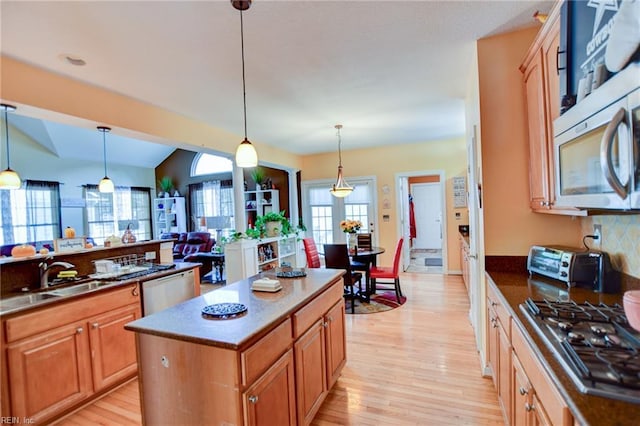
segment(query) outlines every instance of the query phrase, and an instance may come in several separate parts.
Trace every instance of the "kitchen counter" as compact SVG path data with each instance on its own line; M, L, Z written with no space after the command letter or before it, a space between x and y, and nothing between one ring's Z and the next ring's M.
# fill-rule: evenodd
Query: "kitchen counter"
M611 295L596 293L586 289L576 288L567 289L567 285L560 285L555 281L536 276L532 278L525 272L513 272L487 271L491 285L495 286L504 299L505 305L512 317L525 332L525 336L530 344L535 350L535 355L544 366L549 376L566 402L578 424L599 426L608 425L629 425L636 424L640 418L640 406L618 400L583 394L578 390L568 375L541 338L530 324L526 316L519 310L519 305L529 297L536 300L544 298L555 299L562 295L563 301L568 297L577 303L582 303L587 301L591 303L622 304L622 294Z
M302 278L278 278L283 289L275 293L263 292L255 292L251 290L251 283L260 277L276 279L275 272L265 272L223 287L160 312L142 318L126 325L126 329L140 333L147 334L195 343L237 350L241 350L251 344L274 327L285 318L322 292L343 275L344 271L331 269L306 269L307 276ZM218 303L241 303L247 307L247 313L237 318L223 320L203 318L202 311L203 307Z
M29 310L51 305L76 299L91 296L99 292L127 285L136 282L140 282L159 278L195 268L200 266L200 263L178 262L174 265L176 267L125 280L113 281L106 281L99 286L81 292L38 300L26 305L15 307L9 306L9 301L15 298L31 295L36 296L40 294L54 293L58 290L63 290L86 282L95 281L100 281L100 279L87 278L66 284L61 284L49 287L47 290L15 293L9 293L3 296L0 300L0 317L14 314L23 313Z

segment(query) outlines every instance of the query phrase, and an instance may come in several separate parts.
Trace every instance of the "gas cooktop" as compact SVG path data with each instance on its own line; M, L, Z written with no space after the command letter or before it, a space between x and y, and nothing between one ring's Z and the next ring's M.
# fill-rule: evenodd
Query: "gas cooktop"
M612 305L553 301L545 300L536 301L529 299L519 307L561 364L579 390L584 393L622 400L640 405L640 333L630 327L621 305L616 304Z

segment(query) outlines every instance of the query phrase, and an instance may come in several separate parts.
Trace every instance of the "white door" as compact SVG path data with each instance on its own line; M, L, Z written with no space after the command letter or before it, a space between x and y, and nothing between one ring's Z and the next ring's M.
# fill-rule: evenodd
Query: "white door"
M422 249L442 249L442 211L441 200L442 196L440 187L440 183L417 183L411 185L410 191L413 198L414 213L416 228L416 237L414 240L413 248Z

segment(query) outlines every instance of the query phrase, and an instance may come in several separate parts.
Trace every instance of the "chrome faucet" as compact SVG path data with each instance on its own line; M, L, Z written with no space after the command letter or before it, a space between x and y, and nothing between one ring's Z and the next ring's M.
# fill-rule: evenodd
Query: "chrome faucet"
M49 287L48 277L51 268L56 267L61 267L67 269L73 268L76 266L67 262L60 261L49 264L45 263L48 258L39 264L40 276L40 289L45 289Z

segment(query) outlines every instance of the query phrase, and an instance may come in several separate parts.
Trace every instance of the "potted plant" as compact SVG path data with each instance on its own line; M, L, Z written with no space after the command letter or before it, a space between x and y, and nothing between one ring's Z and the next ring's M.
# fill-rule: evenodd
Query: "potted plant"
M174 186L171 177L167 176L163 176L158 182L158 185L160 189L164 194L165 197L169 197L170 193Z
M256 218L255 224L255 228L259 230L267 237L274 237L280 235L288 235L291 231L291 225L288 219L284 215L284 211L279 212L270 212Z
M264 181L266 177L265 170L260 167L255 167L251 172L251 176L254 181L256 185L256 190L261 190L263 186L261 186Z

